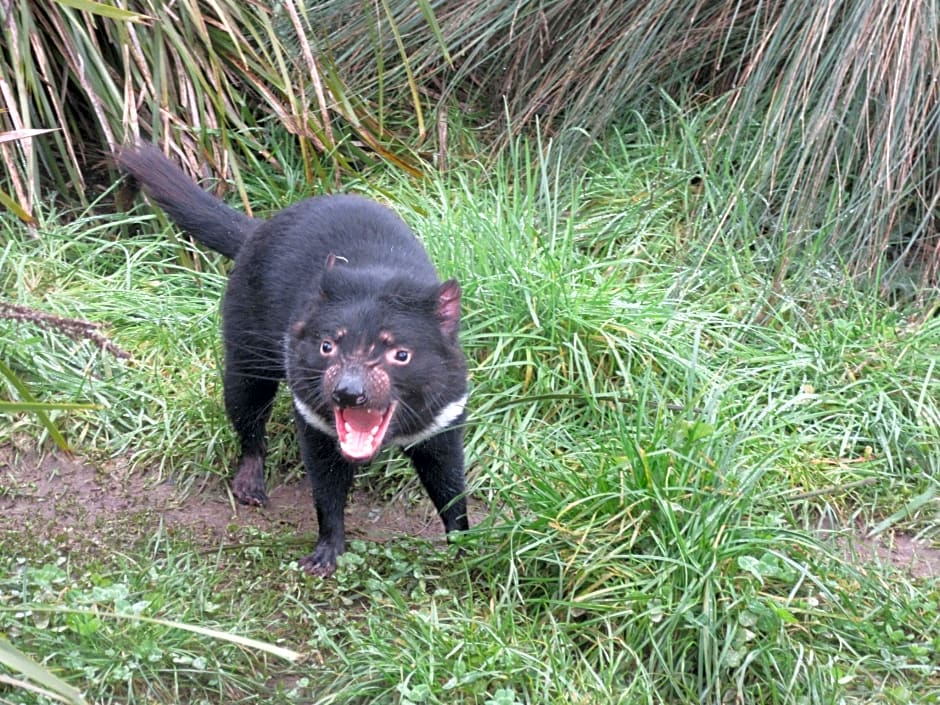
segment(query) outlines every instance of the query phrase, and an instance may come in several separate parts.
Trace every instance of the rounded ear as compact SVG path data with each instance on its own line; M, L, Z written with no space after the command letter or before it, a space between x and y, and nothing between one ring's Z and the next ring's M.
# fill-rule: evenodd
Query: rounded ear
M317 295L316 302L322 303L323 302L333 301L338 298L336 292L342 289L342 276L341 269L335 266L338 258L330 255L316 285Z
M436 311L441 332L447 339L456 340L459 329L461 289L458 282L454 279L449 279L438 288L437 295Z

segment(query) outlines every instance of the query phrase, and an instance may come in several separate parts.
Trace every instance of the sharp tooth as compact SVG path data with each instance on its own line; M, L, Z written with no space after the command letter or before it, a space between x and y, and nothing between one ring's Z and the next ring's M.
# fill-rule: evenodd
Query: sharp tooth
M375 436L376 436L379 430L379 426L377 425L370 430L370 435L374 437Z
M352 427L350 423L346 422L344 426L345 431L348 433L352 432Z

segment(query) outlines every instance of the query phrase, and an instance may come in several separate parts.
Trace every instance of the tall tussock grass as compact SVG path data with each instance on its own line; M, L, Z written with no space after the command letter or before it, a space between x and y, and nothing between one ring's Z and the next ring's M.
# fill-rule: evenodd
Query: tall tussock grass
M940 141L938 0L903 0L889 5L871 0L836 2L686 0L661 3L569 0L501 2L492 0L361 3L325 2L167 4L134 0L131 15L91 4L97 14L56 3L19 3L6 10L0 65L6 111L0 113L3 129L59 128L59 132L5 146L5 188L27 205L46 187L80 199L89 187L85 173L113 144L141 133L172 142L194 171L239 176L239 168L278 169L283 166L272 136L301 146L308 178L325 181L335 165L348 169L375 155L415 175L469 148L460 131L476 126L497 149L507 146L506 135L540 125L577 156L586 136L600 137L632 111L655 122L666 102L685 114L705 107L711 128L700 144L699 178L706 189L715 170L734 177L737 191L719 206L725 229L744 213L776 247L776 287L815 254L837 250L856 275L906 297L922 295L937 278Z
M858 274L911 294L909 283L935 283L938 264L937 211L940 200L940 105L936 77L940 72L940 7L936 0L907 0L887 6L873 0L813 3L753 0L742 2L683 0L660 3L574 0L501 2L432 2L446 58L425 27L425 16L412 2L386 4L389 31L378 31L383 18L365 13L350 19L346 2L316 3L324 40L355 76L349 83L402 94L417 75L432 101L451 98L478 109L480 118L504 126L492 133L502 148L507 134L539 124L552 130L577 153L582 144L572 126L598 138L631 110L654 120L664 95L684 112L694 106L711 108L711 130L701 145L701 179L717 168L734 176L738 193L721 206L727 220L744 210L778 247L777 283L789 274L794 260L836 249ZM339 16L350 21L338 28Z

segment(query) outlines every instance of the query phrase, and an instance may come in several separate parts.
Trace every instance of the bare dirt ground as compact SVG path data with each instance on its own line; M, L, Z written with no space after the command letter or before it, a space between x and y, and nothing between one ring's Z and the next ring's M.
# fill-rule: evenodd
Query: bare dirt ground
M907 573L913 578L930 578L940 576L940 550L903 532L886 532L873 538L868 537L869 529L860 525L853 527L851 533L840 534L837 539L837 545L845 559L859 565L887 565Z
M139 471L129 472L127 463L112 461L102 466L60 453L40 454L0 445L0 535L24 532L33 540L55 542L61 551L82 547L97 546L120 550L160 529L183 530L208 549L236 539L248 528L309 538L312 549L316 528L309 483L303 479L269 488L270 505L264 509L244 507L234 502L224 481L209 477L200 488L183 493L171 482L155 483ZM413 536L443 541L443 529L430 503L380 499L355 490L347 508L347 536L381 542L400 536ZM834 531L836 551L860 566L887 566L906 572L913 578L940 577L940 551L903 533L886 533L875 539L867 539L865 527L857 526L850 531ZM477 523L487 512L479 502L470 502L471 523Z
M55 542L61 551L98 546L124 549L161 528L171 531L180 530L208 548L238 539L239 534L250 528L273 533L309 538L311 550L317 532L309 481L303 479L268 488L269 506L264 509L237 505L229 493L225 482L217 478L207 478L200 487L182 493L172 482L156 483L138 470L130 472L126 462L110 461L102 466L62 453L39 454L0 445L0 535L22 532L32 540ZM362 491L354 491L347 508L347 538L381 542L400 536L415 536L444 542L443 527L429 501L412 502L405 499L379 500ZM471 521L475 523L486 512L478 503L470 502Z

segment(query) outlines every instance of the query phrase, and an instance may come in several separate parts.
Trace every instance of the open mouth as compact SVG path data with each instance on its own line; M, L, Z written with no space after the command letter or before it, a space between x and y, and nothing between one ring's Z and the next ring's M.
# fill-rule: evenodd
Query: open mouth
M341 452L348 459L354 461L365 461L371 459L380 449L396 406L394 402L384 410L378 410L363 408L348 408L334 407L335 425Z

